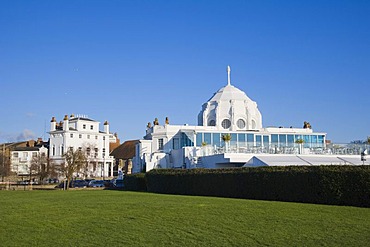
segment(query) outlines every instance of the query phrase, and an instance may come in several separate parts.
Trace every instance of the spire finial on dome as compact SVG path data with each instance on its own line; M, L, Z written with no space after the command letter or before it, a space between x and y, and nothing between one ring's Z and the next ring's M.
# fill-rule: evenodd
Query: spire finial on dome
M231 85L231 81L230 77L231 69L229 65L227 67L228 81L228 85Z

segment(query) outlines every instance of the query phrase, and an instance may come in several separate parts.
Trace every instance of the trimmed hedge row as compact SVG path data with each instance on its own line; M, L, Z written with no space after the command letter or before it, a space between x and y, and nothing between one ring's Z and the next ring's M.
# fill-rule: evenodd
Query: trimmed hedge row
M137 174L133 174L125 175L124 183L124 187L126 190L135 191L147 191L146 179L145 178L145 173L139 173Z
M147 191L157 193L190 195L211 196L280 201L313 203L370 207L370 166L290 166L286 167L233 168L229 169L192 169L188 170L166 169L156 169L149 172L136 178L137 182L136 188L145 189L143 184L146 180ZM129 189L130 181L125 188Z

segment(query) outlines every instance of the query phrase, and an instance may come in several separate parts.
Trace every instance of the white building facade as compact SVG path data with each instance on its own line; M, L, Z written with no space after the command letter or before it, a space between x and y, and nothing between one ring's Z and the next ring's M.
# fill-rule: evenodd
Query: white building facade
M50 136L49 153L50 160L57 164L62 164L65 160L63 156L68 149L72 149L75 151L79 149L86 153L88 163L85 170L75 175L81 177L113 177L113 172L114 158L109 155L109 142L116 142L116 137L109 132L109 124L106 120L104 124L104 129L100 132L100 123L85 116L75 116L72 114L71 116L65 115L64 119L58 123L54 117L52 118L49 132Z
M11 151L11 171L15 173L19 176L23 176L31 174L30 173L30 169L32 162L32 160L38 157L42 157L46 158L42 160L47 161L48 150L46 147L42 146L40 147L18 147Z
M252 100L241 90L230 84L230 67L227 68L228 80L227 85L218 90L203 106L198 116L198 126L174 125L169 124L148 126L144 139L139 141L136 147L136 152L133 164L133 172L140 172L158 168L217 168L272 165L275 159L277 165L301 165L328 164L356 164L354 156L333 156L331 151L326 146L326 133L313 131L309 126L302 128L262 127L262 116L258 108L257 103ZM322 158L317 161L317 157Z

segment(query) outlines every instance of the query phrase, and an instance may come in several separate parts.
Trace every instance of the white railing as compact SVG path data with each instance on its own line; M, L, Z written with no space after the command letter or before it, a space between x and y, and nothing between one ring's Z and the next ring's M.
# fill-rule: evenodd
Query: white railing
M233 153L258 154L295 154L332 155L360 155L365 149L370 150L370 145L364 144L330 144L325 147L305 147L304 144L296 144L293 146L280 146L276 145L262 146L255 146L239 147L235 146L225 147L205 146L201 147L201 156L206 156L214 154Z

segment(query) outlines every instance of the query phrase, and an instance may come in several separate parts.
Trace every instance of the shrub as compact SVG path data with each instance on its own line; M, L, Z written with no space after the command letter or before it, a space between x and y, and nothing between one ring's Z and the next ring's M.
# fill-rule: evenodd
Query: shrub
M124 187L126 190L135 191L145 191L147 190L146 185L145 173L136 173L138 174L133 174L125 175L124 182Z
M370 207L370 166L289 166L287 167L232 168L228 169L192 169L188 170L172 169L155 169L146 174L147 188L149 192L172 194L214 196L266 200L300 202L346 205Z

